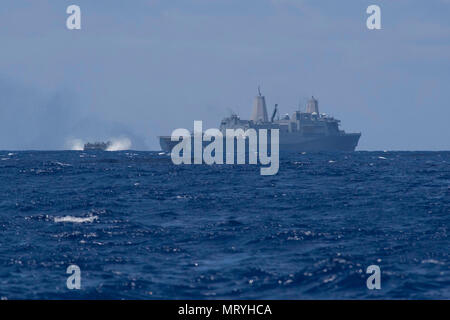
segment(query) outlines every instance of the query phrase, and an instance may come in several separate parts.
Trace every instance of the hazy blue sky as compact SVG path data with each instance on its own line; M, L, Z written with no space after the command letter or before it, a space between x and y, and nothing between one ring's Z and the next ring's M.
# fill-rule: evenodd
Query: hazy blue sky
M204 120L207 127L217 127L221 119L232 110L244 118L250 117L252 101L259 84L267 100L269 113L277 102L283 114L298 109L298 103L312 94L319 98L321 111L340 117L344 130L363 132L358 150L450 150L450 0L337 1L333 0L162 0L107 1L93 0L52 1L8 0L0 2L0 149L62 149L71 138L94 140L125 136L131 139L136 149L159 150L157 135L170 134L173 128L192 128L194 120ZM369 31L366 27L366 7L371 4L379 4L382 10L382 30ZM66 30L66 7L71 4L80 5L82 13L82 31Z

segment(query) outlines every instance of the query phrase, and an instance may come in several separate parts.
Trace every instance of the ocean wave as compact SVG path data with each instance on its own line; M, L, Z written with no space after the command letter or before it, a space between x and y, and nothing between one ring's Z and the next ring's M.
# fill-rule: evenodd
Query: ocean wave
M281 157L278 175L265 179L251 165L219 166L196 165L174 166L170 159L155 152L126 151L121 152L19 151L10 161L0 161L1 174L0 224L3 240L0 246L3 274L23 273L24 277L4 277L0 295L11 299L44 298L61 299L77 297L87 299L144 299L150 297L160 299L202 299L210 296L219 299L374 299L446 299L450 298L449 273L450 258L448 250L450 217L448 196L450 152L377 152L288 154ZM96 270L97 285L86 283L80 293L69 292L61 281L61 273L47 273L50 269L59 270L73 263ZM367 290L367 267L374 264L380 266L382 290ZM0 159L8 153L0 151Z

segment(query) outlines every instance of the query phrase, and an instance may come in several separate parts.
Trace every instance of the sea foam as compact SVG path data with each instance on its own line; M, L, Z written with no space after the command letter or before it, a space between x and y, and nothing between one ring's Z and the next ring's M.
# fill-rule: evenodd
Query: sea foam
M62 217L55 217L53 221L57 223L62 222L81 223L89 222L90 223L98 219L98 216L80 217L69 216L66 216Z

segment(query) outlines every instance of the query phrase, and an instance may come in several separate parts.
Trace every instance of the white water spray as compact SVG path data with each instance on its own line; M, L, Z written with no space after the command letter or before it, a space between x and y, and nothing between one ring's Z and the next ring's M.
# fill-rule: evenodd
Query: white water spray
M80 139L71 139L66 142L66 147L70 150L78 151L82 151L84 148L84 142Z
M132 145L130 139L126 138L113 138L112 137L110 146L105 150L108 151L113 151L130 150Z

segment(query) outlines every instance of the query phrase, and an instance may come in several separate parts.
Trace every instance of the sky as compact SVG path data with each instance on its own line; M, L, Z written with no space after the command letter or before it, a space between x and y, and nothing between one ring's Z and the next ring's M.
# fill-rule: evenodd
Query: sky
M193 129L193 120L204 120L204 128L218 128L221 119L235 112L244 120L250 117L253 100L259 85L267 100L269 114L276 102L282 114L295 112L312 95L318 98L320 110L341 120L341 128L349 132L363 132L357 150L450 150L450 0L352 0L346 1L324 0L72 0L5 0L0 3L0 150L59 150L69 148L74 140L91 141L126 138L131 140L133 150L160 150L157 135L169 135L176 128ZM66 8L73 4L81 7L81 30L67 30L66 25ZM373 3L381 7L381 30L368 30L366 8Z

